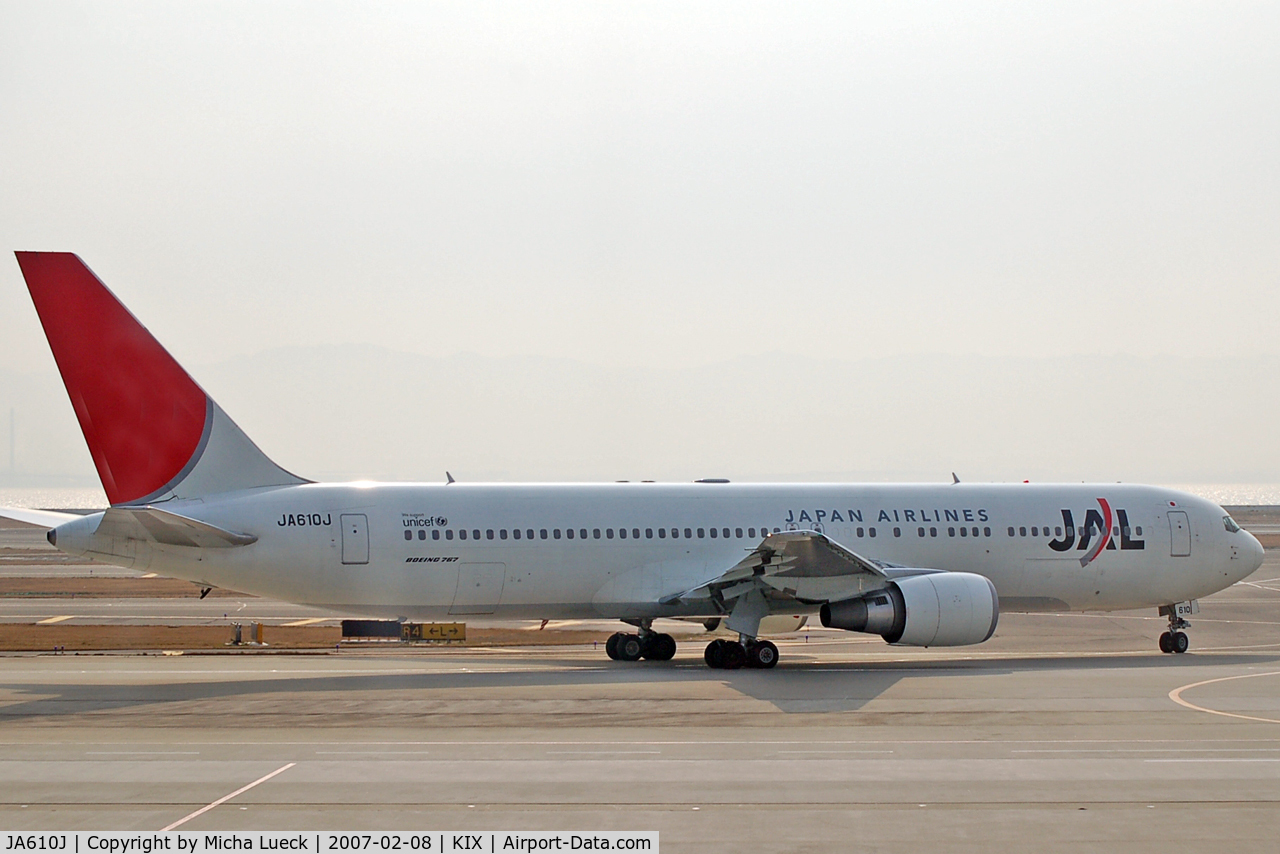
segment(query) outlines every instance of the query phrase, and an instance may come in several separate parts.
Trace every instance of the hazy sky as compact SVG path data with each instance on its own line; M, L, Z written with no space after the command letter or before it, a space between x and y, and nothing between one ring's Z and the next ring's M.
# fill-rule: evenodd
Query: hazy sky
M437 358L459 353L566 358L613 369L681 369L764 353L837 360L903 355L960 355L1033 358L1095 355L1244 357L1280 353L1274 333L1280 290L1280 3L1146 3L532 4L0 3L0 246L78 252L184 363L210 364L284 345L374 344ZM0 259L0 366L52 376L52 364L15 262Z

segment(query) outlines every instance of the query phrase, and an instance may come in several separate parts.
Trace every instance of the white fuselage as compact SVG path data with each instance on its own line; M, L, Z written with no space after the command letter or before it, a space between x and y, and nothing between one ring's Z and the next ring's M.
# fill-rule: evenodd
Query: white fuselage
M759 545L765 530L815 529L867 559L901 566L978 573L995 583L1002 611L1117 610L1169 604L1212 594L1250 574L1261 562L1262 547L1246 532L1229 530L1221 508L1205 500L1164 488L1123 485L826 485L618 483L537 485L307 484L216 495L200 501L165 501L164 509L259 538L251 546L196 549L94 535L99 515L58 527L57 545L65 551L217 586L345 612L419 620L488 613L497 618L642 618L705 615L706 603L659 602L721 575ZM1105 511L1113 519L1107 546L1095 555Z

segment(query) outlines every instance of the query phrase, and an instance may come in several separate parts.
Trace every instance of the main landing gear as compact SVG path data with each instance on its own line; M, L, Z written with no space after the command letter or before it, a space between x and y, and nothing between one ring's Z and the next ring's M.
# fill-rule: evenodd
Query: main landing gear
M606 641L606 652L611 660L636 661L642 658L653 661L668 661L675 655L677 648L676 642L670 635L653 632L642 626L640 634L615 633Z
M778 649L772 642L744 637L739 641L717 639L710 642L704 653L704 659L707 665L714 669L738 669L744 667L766 669L774 667L778 660Z
M1171 607L1169 615L1169 630L1162 633L1159 639L1159 647L1161 652L1178 654L1185 653L1189 647L1189 640L1187 635L1181 630L1190 627L1190 623L1178 616Z

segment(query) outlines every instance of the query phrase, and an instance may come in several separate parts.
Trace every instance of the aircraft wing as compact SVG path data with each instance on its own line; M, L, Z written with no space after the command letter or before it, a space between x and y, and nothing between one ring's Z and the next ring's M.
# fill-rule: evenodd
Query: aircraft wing
M874 562L847 549L822 533L811 531L788 531L767 535L756 548L735 566L693 588L661 599L662 604L710 598L722 614L734 611L735 600L754 592L785 610L783 603L817 604L856 596L862 591L884 587L891 574Z

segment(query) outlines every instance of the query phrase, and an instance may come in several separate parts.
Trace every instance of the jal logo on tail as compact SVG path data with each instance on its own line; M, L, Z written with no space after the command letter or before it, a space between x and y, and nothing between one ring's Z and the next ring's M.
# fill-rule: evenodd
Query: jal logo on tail
M1089 508L1086 513L1083 526L1077 529L1071 509L1062 509L1064 532L1063 536L1050 542L1049 547L1058 552L1066 552L1073 549L1087 552L1080 560L1082 568L1091 563L1105 550L1114 550L1118 547L1112 534L1114 524L1119 528L1121 550L1145 550L1145 540L1132 538L1126 510L1120 508L1113 511L1107 499L1097 498L1099 509Z

